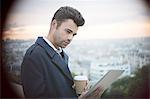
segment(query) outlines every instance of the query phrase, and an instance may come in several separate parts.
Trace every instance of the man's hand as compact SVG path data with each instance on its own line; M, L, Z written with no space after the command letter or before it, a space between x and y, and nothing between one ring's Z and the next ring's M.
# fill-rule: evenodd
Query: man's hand
M92 91L94 92L90 94L92 95L86 96L86 94L88 91L81 92L83 93L77 98L80 99L100 99L100 95L101 96L103 92L103 88L100 86L94 91Z

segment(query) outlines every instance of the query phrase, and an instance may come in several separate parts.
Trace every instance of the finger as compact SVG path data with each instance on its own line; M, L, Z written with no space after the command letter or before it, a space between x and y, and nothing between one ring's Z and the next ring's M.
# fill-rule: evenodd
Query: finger
M94 90L92 94L92 97L94 97L98 95L99 93L99 89L98 88Z
M101 91L99 92L99 96L101 96L103 94L104 90L103 86L102 88L101 86Z
M87 86L89 84L89 80L87 80L86 83Z
M99 96L100 92L101 94L103 90L101 89L104 89L100 86L93 92L93 96Z
M84 89L84 91L87 91L88 89L88 84Z
M99 99L100 99L100 98L104 91L104 88L100 86L100 88L99 86L97 92L98 90L98 94L94 96Z
M85 96L85 94L89 91L83 91L79 97L81 99L86 99Z
M85 85L84 91L87 91L89 88L89 81L87 79L86 83L86 87Z
M73 84L72 86L73 90L75 88L75 84Z

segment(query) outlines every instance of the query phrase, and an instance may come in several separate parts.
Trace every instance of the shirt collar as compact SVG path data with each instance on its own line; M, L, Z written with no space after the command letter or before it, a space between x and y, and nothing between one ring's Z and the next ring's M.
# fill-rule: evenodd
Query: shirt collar
M57 53L61 53L62 52L62 48L60 46L59 49L56 49L54 45L45 37L42 38L49 44L47 45L50 45Z

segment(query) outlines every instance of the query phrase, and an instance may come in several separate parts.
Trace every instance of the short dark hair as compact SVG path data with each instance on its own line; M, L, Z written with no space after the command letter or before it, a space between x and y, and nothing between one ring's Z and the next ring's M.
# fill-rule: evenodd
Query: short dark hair
M52 19L53 22L54 18L58 23L58 27L57 25L58 28L64 20L65 21L67 19L72 19L75 23L77 26L83 26L85 22L85 21L80 12L77 10L73 8L68 6L63 6L65 7L60 7L55 13Z

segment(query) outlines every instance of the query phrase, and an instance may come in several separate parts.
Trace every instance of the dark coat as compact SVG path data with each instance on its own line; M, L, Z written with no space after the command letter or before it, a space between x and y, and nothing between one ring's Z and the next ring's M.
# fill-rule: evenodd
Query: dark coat
M53 98L77 98L77 96L74 89L72 87L73 83L73 79L71 75L70 71L68 67L68 57L63 51L64 55L64 59L50 46L46 43L42 37L39 37L35 43L28 49L24 57L21 68L21 75L24 93L25 95L25 97L30 98L38 97L38 98L42 97Z

